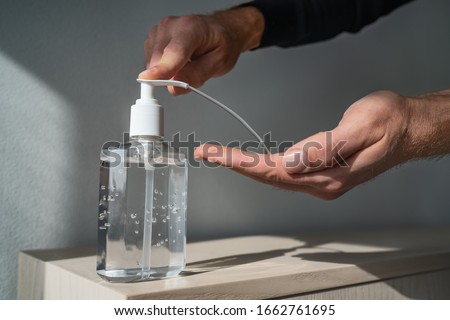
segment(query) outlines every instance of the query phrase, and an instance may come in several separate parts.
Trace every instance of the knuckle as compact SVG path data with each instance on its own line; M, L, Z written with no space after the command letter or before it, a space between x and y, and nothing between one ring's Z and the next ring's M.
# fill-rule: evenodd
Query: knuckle
M167 27L171 25L172 23L178 19L178 17L174 16L167 16L163 18L162 18L159 23L159 26L163 27Z
M155 37L158 31L158 26L154 26L150 28L148 34L147 38L148 37L150 39Z
M385 112L387 110L391 110L400 103L402 97L396 93L391 91L376 91L361 99L358 103L362 104L369 108L373 109L372 111L376 112L381 113Z
M171 55L172 54L178 57L186 59L186 60L190 58L190 49L189 44L184 43L182 40L178 39L174 39L172 38L169 44L164 48L163 53L163 54L167 54Z
M165 30L170 30L173 32L179 32L183 33L189 30L196 29L202 21L201 17L197 15L187 15L183 16L168 16L161 19L158 26Z
M181 26L187 27L196 25L200 23L202 19L201 18L200 16L196 15L187 15L185 16L179 17L179 22Z
M345 182L336 180L334 180L332 181L327 183L327 184L324 189L325 189L326 192L333 194L337 194L342 192L346 190L346 187Z

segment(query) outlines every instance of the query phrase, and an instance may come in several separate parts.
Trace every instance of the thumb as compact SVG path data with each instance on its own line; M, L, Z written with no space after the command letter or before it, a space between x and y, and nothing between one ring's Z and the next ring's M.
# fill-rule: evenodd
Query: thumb
M362 134L355 132L355 134L343 127L338 127L331 131L320 132L308 138L297 143L286 151L283 158L283 164L286 172L291 174L296 173L305 173L317 171L333 167L337 165L342 166L348 166L345 159L360 149L363 145Z

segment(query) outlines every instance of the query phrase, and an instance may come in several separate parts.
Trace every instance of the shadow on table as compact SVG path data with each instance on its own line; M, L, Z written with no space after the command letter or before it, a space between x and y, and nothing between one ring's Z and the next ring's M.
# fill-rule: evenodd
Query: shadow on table
M406 229L371 230L354 231L346 233L330 233L319 235L306 235L299 237L287 237L299 241L302 245L255 253L233 255L190 263L182 274L184 277L221 269L239 266L255 262L268 260L286 255L303 261L316 261L334 264L344 264L353 265L375 276L393 289L403 297L417 299L450 299L450 286L442 286L442 279L424 274L423 277L415 277L414 282L402 281L401 277L441 269L450 265L450 236L447 228L408 228ZM335 248L342 247L342 251ZM398 298L400 295L392 295ZM450 281L447 276L446 280Z

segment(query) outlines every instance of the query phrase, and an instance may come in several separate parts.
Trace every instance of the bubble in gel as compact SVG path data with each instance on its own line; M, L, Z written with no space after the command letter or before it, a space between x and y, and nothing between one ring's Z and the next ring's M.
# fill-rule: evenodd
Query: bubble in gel
M101 190L105 190L106 188L106 186L102 185L101 186Z
M135 220L135 224L137 225L141 223L140 222L139 220Z
M156 223L156 218L152 218L152 223Z
M137 216L137 214L135 213L131 213L130 215L131 219L135 219Z
M105 223L104 225L105 227L109 227L112 225L109 223Z
M161 208L162 210L166 210L167 207L164 205L162 205Z
M135 234L139 234L139 230L135 230L134 232Z
M164 222L162 223L166 223L166 219L161 220Z
M106 201L107 199L106 195L103 196L103 201Z
M157 194L158 194L158 190L156 189L154 189L154 193Z
M99 229L102 230L106 230L106 227L104 226L100 226Z

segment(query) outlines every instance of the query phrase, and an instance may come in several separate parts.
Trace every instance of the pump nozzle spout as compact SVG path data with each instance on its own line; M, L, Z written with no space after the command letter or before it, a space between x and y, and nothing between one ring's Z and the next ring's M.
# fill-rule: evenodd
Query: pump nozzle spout
M153 87L156 86L173 86L180 87L185 89L189 89L190 86L186 83L181 81L171 80L151 80L137 79L138 82L142 84L146 84Z

